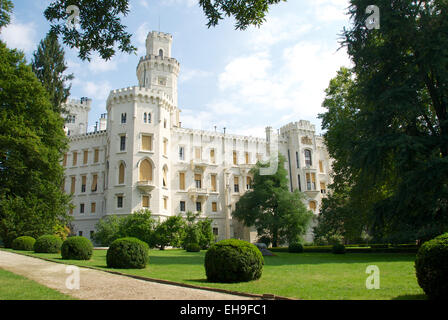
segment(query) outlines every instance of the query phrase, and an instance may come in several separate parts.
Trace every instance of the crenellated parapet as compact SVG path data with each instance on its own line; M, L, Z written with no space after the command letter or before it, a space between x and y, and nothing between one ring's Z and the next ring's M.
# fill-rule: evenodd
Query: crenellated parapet
M173 112L177 110L175 106L172 98L167 94L161 90L155 89L146 88L137 86L133 86L125 88L113 90L110 93L106 103L108 109L114 105L123 103L137 101L135 102L150 103L157 104L170 112Z

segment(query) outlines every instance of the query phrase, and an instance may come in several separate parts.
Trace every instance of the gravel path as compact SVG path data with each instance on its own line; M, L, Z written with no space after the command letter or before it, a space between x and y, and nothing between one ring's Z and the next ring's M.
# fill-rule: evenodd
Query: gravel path
M48 287L80 299L89 300L102 300L106 299L113 300L199 300L245 300L251 298L203 290L145 281L85 268L79 268L80 272L80 284L79 289L68 289L66 285L67 278L73 275L73 271L66 273L67 265L47 261L40 259L12 253L0 250L0 268L7 270L33 280Z

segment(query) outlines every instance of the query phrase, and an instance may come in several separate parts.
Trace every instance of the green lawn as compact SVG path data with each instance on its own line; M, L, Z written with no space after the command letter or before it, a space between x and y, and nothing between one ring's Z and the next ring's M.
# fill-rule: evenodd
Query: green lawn
M63 294L57 291L44 286L34 281L2 269L0 269L0 300L71 300L75 298Z
M425 299L425 295L417 283L414 267L415 254L401 253L349 253L342 255L337 255L330 253L304 253L296 254L279 252L275 257L265 257L265 265L261 279L252 282L231 284L210 283L206 281L205 271L203 266L205 251L197 253L175 250L150 250L150 264L144 269L115 269L121 272L136 275L168 280L196 285L260 294L270 293L282 296L306 299ZM95 250L92 259L88 261L62 260L59 254L37 254L30 252L22 252L41 257L49 258L55 261L82 266L90 266L106 269L106 250ZM368 265L377 265L380 270L380 289L366 289L366 280L369 275L365 273Z

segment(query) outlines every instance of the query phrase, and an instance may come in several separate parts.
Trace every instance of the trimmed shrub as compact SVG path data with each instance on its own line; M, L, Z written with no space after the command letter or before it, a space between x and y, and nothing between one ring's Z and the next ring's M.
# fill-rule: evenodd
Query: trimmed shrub
M17 250L19 250L32 251L33 249L34 244L36 241L33 237L27 236L22 236L18 237L12 241L12 249Z
M415 264L416 274L419 285L430 299L446 299L448 296L448 233L444 234L424 243L420 248L417 253Z
M302 253L304 250L304 248L302 244L297 242L298 243L291 243L288 248L288 252L293 253Z
M197 243L190 243L186 245L186 251L189 252L200 252L201 248L199 244Z
M229 283L234 282L241 282L255 280L261 278L264 263L264 259L259 249L254 245L246 241L234 239L227 239L216 243L206 252L204 264L207 278L208 281Z
M144 242L136 238L131 237L127 237L118 239L112 242L107 252L106 259L108 269L109 268L120 268L125 269L130 268L141 269L145 268L148 261L148 254L149 246Z
M90 240L84 237L80 236L74 236L66 239L63 243L61 247L61 253L62 259L67 260L88 260L91 258L93 251L93 245Z
M334 244L332 248L332 252L335 254L344 254L346 251L346 249L344 245L342 244Z
M43 235L37 239L34 245L34 251L37 253L58 253L61 251L61 247L63 242L60 237L53 235Z

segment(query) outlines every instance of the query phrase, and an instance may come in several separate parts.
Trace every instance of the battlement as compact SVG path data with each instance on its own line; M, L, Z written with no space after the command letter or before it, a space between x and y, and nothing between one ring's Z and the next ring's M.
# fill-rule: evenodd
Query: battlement
M86 97L82 97L81 99L68 99L62 104L66 109L70 109L75 107L81 109L85 109L88 111L90 111L92 101L93 100Z
M137 100L148 102L151 100L159 100L162 105L170 109L174 109L175 108L173 99L167 94L161 90L135 86L125 88L112 90L111 91L107 100L107 106L124 102Z
M161 32L153 31L148 33L146 40L146 47L148 55L158 55L162 57L171 57L171 53L172 35Z
M315 132L315 125L311 124L311 122L306 120L301 120L297 122L293 122L281 127L280 129L280 133L282 134L295 130L300 131Z

